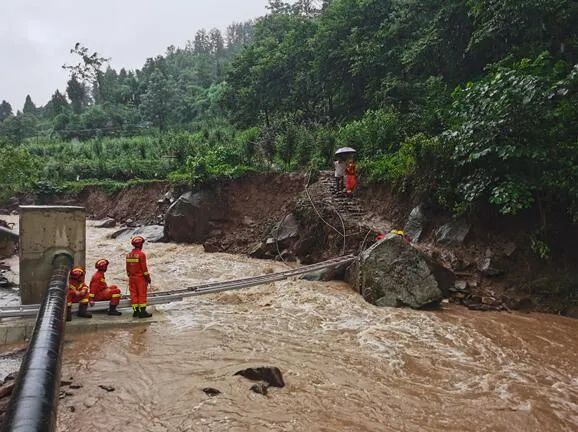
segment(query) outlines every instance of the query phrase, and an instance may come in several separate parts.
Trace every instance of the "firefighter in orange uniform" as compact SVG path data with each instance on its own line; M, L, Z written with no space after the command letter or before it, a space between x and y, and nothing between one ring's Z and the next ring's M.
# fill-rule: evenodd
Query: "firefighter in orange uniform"
M105 275L108 267L109 261L105 259L99 259L95 265L96 271L91 280L90 285L90 304L93 305L95 301L110 301L109 306L108 315L115 316L119 316L123 314L117 310L117 304L119 304L121 296L121 290L115 285L108 286L106 282Z
M134 248L126 257L126 270L129 277L129 287L131 302L133 309L133 317L148 318L153 315L146 311L147 304L147 292L148 286L151 282L151 278L148 271L146 260L146 256L142 250L145 239L140 236L132 237L131 243Z
M66 321L72 321L72 303L79 303L79 307L77 316L85 318L92 318L92 314L87 311L89 302L89 289L85 283L85 271L80 267L74 267L70 272L69 277L67 301Z

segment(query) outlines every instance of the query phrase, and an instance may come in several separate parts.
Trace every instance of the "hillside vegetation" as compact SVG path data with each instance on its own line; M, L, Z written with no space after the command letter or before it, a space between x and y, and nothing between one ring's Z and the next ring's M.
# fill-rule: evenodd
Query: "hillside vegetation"
M235 176L251 170L289 170L328 167L335 147L346 145L358 148L362 172L369 181L393 183L396 189L428 200L458 214L489 208L506 216L534 211L542 222L535 238L546 238L551 214L562 215L572 222L578 214L578 3L568 0L338 0L318 2L301 0L292 4L271 0L268 14L249 23L231 25L224 36L219 30L199 31L185 48L169 47L164 55L149 59L140 71L117 71L106 67L106 59L77 45L74 50L85 60L72 68L65 95L57 90L46 106L36 107L29 96L22 112L14 114L7 101L0 104L0 181L4 197L25 189L70 187L70 182L141 179L167 179L197 183L216 176Z

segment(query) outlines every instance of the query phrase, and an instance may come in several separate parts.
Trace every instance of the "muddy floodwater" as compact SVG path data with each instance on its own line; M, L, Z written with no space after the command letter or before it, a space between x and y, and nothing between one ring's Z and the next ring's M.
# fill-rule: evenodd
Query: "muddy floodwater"
M240 291L198 297L158 308L166 321L147 326L66 337L62 375L83 386L60 401L58 426L60 431L436 431L578 431L578 321L555 316L472 312L449 305L437 312L377 308L367 304L344 283L323 283L291 280ZM146 245L154 291L180 288L201 282L233 279L286 269L285 265L224 254L204 254L202 247L167 244ZM88 228L88 263L102 257L110 259L109 283L117 282L126 291L123 260L128 244L106 238L112 230ZM287 387L270 389L267 397L250 391L252 382L233 374L239 370L264 365L280 367ZM209 386L223 393L211 398L201 390ZM112 386L115 391L105 391L99 385Z

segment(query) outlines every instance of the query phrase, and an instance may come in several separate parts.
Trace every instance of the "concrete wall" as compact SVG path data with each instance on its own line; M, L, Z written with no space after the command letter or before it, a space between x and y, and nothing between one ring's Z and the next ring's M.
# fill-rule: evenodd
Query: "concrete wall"
M85 267L86 221L85 209L81 207L32 206L22 206L20 210L20 289L22 304L36 304L41 302L46 291L51 275L53 256L60 251L66 251L74 257L74 265Z

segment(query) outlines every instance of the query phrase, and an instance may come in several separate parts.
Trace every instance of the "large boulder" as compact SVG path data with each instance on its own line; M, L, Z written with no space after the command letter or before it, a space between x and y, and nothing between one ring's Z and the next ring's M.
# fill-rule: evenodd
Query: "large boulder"
M226 207L218 193L210 190L204 190L196 193L189 192L182 195L169 208L165 216L165 235L168 240L172 241L190 243L202 243L207 239L211 230L214 222L222 221L225 217L226 213Z
M413 247L402 237L395 234L390 234L361 254L351 270L350 277L357 289L367 301L377 306L388 307L408 306L417 309L438 304L443 298L453 281L450 272Z

